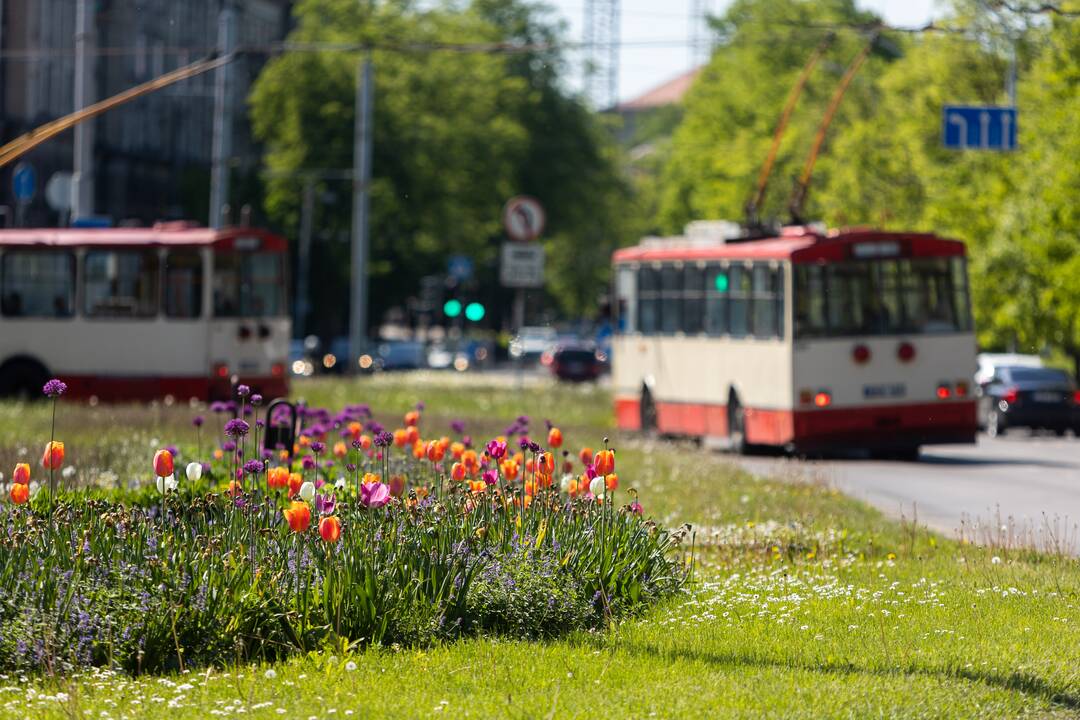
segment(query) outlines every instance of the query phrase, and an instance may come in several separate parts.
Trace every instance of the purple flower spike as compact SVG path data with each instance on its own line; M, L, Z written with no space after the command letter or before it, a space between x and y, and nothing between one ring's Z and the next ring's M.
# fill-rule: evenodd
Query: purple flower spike
M464 421L460 420L454 420L450 422L450 427L453 433L460 435L465 432L465 425Z
M530 444L529 438L526 436L522 436L519 441L519 446L522 450L526 450L529 448Z
M200 415L196 416L192 419L192 425L197 428L202 426L204 423L204 417Z
M245 473L253 475L261 473L264 467L262 460L250 460L244 464L243 468Z
M51 379L43 386L43 394L50 398L56 398L65 393L67 389L67 385L59 379Z
M237 396L242 398L247 397L251 394L251 388L247 385L241 384L236 387L236 392Z
M325 443L318 441L313 441L310 446L313 453L318 454L325 452L326 448Z
M262 404L263 400L263 396L260 394L253 394L250 398L250 403L254 406L258 406Z

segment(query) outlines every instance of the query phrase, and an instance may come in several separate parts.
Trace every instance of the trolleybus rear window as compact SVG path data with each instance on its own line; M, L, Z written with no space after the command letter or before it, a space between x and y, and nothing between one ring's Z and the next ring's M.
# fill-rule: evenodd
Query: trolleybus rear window
M0 264L0 309L5 317L69 317L73 315L75 292L75 256L68 251L50 250L11 250L4 252Z
M966 332L972 328L965 266L963 258L917 258L913 259L887 259L823 265L795 265L795 329L797 337L811 337Z
M281 315L284 307L282 258L281 254L266 252L247 253L218 253L214 259L214 312L216 317L265 317Z

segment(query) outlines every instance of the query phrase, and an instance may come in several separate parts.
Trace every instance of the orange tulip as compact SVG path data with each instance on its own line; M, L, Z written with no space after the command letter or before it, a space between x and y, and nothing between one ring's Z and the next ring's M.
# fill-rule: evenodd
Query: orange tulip
M47 445L44 452L41 463L45 469L55 470L60 468L64 462L65 451L63 442L57 441L50 441Z
M302 474L298 473L289 473L287 478L288 492L289 497L295 496L298 492L303 482Z
M341 524L339 519L335 516L329 516L321 519L318 526L320 535L324 541L331 543L335 543L339 540L341 533Z
M465 479L466 471L464 465L459 462L455 462L451 467L451 478L456 481L462 481Z
M26 463L20 463L15 466L12 478L13 483L27 485L30 481L30 466Z
M10 493L10 498L12 502L18 505L26 503L29 498L29 489L28 484L20 483L15 483L11 486Z
M549 451L540 455L538 459L538 470L540 473L549 475L554 472L554 456Z
M487 485L483 480L477 480L475 481L470 481L469 485L471 492L476 493L482 493L486 491Z
M420 414L417 410L413 410L406 413L404 417L404 422L406 426L416 426L420 419Z
M423 459L426 452L426 447L423 441L418 438L412 444L412 453L416 459Z
M405 429L401 428L394 430L393 435L395 445L400 448L404 448L408 441Z
M500 468L504 477L509 480L513 480L517 478L519 474L520 468L517 462L511 459L502 462Z
M174 473L174 462L172 454L170 451L163 449L156 452L153 459L153 466L156 477L168 477Z
M219 460L223 459L224 455L223 451L219 448L213 451L213 457L215 460Z
M372 444L372 440L371 436L365 434L360 436L360 444L362 449L366 450L370 449Z
M301 435L299 438L299 443L300 447L309 447L311 443L311 438L306 435Z
M445 454L445 448L440 441L432 441L427 444L426 453L428 460L434 463L441 462Z
M591 463L593 459L593 452L591 448L587 447L583 447L580 451L579 456L580 459L583 464L587 465Z
M470 474L474 474L479 466L479 462L477 454L475 450L469 449L463 452L461 459L461 461L465 468Z
M618 487L618 476L614 473L610 473L605 476L605 483L607 490L612 491L616 490Z
M336 457L340 458L344 458L347 454L348 450L346 445L342 440L334 444L333 453Z
M274 467L269 470L267 478L267 484L270 489L280 489L289 486L289 472L287 468L283 467Z
M563 442L563 438L561 430L557 427L553 427L549 430L548 437L548 445L553 448L560 448Z
M396 497L400 497L403 495L405 487L405 478L399 475L395 475L390 477L388 485L390 489L391 496Z
M377 474L371 473L365 473L362 479L362 484L366 485L381 482L381 476Z
M283 513L290 528L293 532L303 532L307 530L310 525L311 517L311 513L310 509L306 503L294 501L290 505Z
M461 460L462 456L466 449L463 443L459 442L453 442L450 446L450 451L453 458L457 460Z
M354 438L358 438L362 431L363 427L361 423L353 421L349 423L347 427L349 432Z
M406 441L413 444L420 440L420 436L418 428L415 426L410 426L405 429Z
M226 492L229 496L235 497L242 494L243 490L241 483L235 480L229 482Z
M615 455L613 450L602 450L597 452L594 461L594 469L598 475L607 475L613 472L615 468Z

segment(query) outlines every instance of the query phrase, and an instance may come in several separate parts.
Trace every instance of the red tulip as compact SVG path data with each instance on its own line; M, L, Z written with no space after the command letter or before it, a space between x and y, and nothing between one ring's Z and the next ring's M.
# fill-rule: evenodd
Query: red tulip
M28 484L19 483L15 483L11 486L10 493L10 499L16 504L23 504L27 502L29 498L29 489Z
M174 462L172 454L169 450L162 449L156 452L153 459L153 466L156 477L168 477L174 473Z
M548 445L553 448L557 448L561 447L563 440L562 432L558 427L553 427L549 430L548 437Z
M12 478L13 483L27 485L30 481L30 466L26 463L20 463L15 466Z
M335 543L339 540L341 533L341 524L339 519L335 516L329 516L322 519L319 523L319 533L323 540L329 543Z
M65 455L65 450L63 442L57 441L50 441L47 445L42 458L42 465L45 469L56 470L62 466Z

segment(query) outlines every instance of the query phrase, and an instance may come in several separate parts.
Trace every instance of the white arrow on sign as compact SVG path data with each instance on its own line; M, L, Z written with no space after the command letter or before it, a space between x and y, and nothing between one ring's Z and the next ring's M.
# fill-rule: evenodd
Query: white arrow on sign
M967 146L967 123L965 118L959 113L950 113L947 121L951 124L957 125L960 129L960 145L961 149L965 149Z

